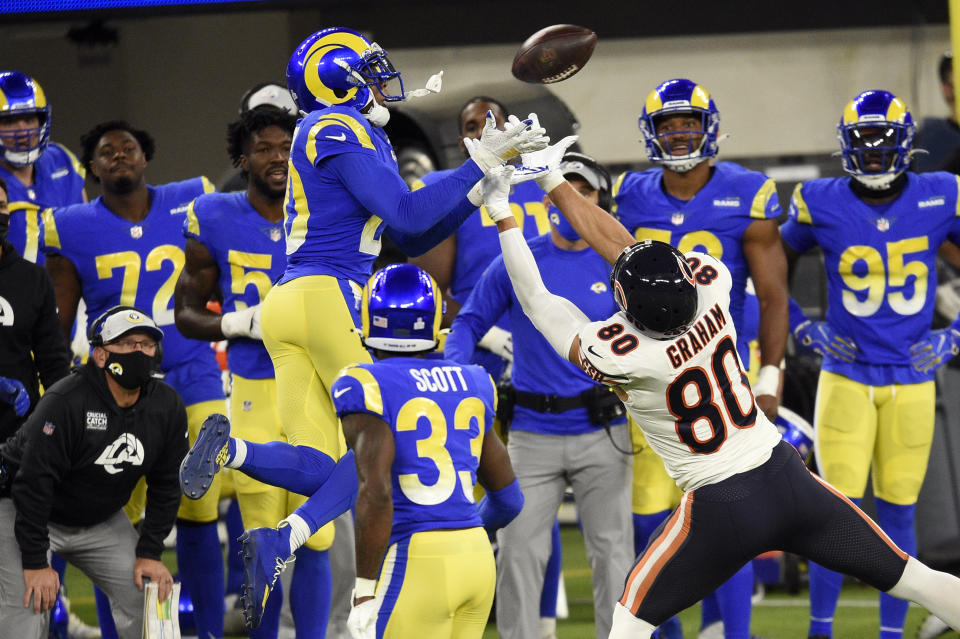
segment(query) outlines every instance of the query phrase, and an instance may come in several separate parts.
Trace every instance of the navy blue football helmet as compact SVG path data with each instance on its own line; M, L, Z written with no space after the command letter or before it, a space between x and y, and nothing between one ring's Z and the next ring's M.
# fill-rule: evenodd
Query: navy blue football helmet
M294 97L300 110L306 113L336 105L348 106L360 110L373 100L372 90L380 91L386 102L402 101L405 96L400 72L394 68L383 49L377 43L372 43L355 31L346 28L334 27L316 32L303 41L292 55L286 70L287 85ZM386 93L386 84L395 78L399 85L399 94Z
M383 351L398 352L421 352L435 349L438 344L440 327L445 305L439 287L427 272L412 264L406 263L395 263L387 266L373 274L363 292L361 312L361 336L366 347Z
M626 248L620 255L611 272L611 287L617 304L633 325L650 338L661 340L671 339L687 332L696 315L699 301L693 272L682 253L669 244L652 240L646 240Z
M17 71L2 71L0 75L0 120L15 116L36 114L40 124L36 127L4 130L0 136L0 153L5 161L14 166L23 167L31 165L37 161L49 144L51 110L40 84L25 74Z
M677 172L685 172L717 154L720 114L710 94L701 86L689 79L670 79L657 86L647 97L639 121L639 127L643 135L648 157L651 162L664 165ZM665 118L681 114L690 115L700 120L700 128L693 130L674 131L657 135L657 125ZM688 152L683 154L672 154L670 145L682 140L688 144ZM699 142L695 141L694 136L700 136Z
M840 142L843 169L868 188L879 189L885 188L909 167L913 150L913 142L916 132L914 120L905 103L888 91L882 90L868 90L855 97L846 107L838 125L838 138Z
M781 405L778 409L778 414L774 424L780 432L783 440L792 445L805 460L812 451L814 446L814 428L809 422L788 408Z

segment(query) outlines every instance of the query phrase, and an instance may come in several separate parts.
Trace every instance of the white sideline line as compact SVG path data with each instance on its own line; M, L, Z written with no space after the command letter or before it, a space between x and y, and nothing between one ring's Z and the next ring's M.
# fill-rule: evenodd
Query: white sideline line
M753 604L754 606L771 607L809 607L809 601L806 597L802 599L765 599ZM879 599L866 600L854 599L844 599L842 598L838 600L838 607L867 608L879 608ZM910 607L917 607L917 604L910 602Z

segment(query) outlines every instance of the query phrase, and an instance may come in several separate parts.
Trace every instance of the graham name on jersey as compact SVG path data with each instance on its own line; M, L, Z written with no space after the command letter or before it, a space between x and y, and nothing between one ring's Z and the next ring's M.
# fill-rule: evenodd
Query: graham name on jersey
M714 338L727 323L727 319L718 302L706 313L681 337L676 340L664 350L674 369L680 368L683 364L706 347L709 342Z

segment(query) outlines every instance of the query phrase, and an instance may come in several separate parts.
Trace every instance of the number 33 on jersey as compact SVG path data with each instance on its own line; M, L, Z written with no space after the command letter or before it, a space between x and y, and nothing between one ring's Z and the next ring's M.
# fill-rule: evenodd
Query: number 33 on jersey
M731 282L730 272L719 260L702 253L690 252L685 255L697 282L698 305L697 318L684 335L669 340L656 340L641 333L621 311L606 321L590 323L580 331L580 364L594 379L617 387L629 412L644 432L651 447L663 458L667 471L683 490L687 491L757 466L766 460L780 436L776 429L757 408L735 347L737 336L729 310Z

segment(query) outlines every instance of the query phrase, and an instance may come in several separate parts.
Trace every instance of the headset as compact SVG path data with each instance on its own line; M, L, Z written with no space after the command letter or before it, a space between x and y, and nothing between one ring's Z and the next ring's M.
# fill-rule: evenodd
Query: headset
M119 312L126 311L135 311L147 317L151 317L149 315L137 307L128 305L118 305L108 309L100 315L89 325L87 333L87 338L91 347L104 347L104 342L102 336L102 332L103 326L109 317ZM157 348L154 358L154 372L162 377L160 370L160 365L163 356L162 341L157 341Z
M611 175L607 169L590 156L576 152L569 152L564 154L561 162L579 162L599 175L602 182L601 187L598 191L598 206L609 213L611 209L612 186L613 186Z

